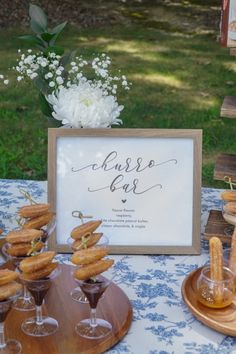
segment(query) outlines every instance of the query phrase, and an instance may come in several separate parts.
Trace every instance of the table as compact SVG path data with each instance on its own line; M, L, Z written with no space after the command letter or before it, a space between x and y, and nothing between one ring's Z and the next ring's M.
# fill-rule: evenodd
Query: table
M181 293L181 285L184 278L194 269L205 264L208 260L208 242L202 239L202 252L200 256L182 255L177 256L155 255L117 255L113 256L116 264L112 270L114 281L127 295L132 303L134 313L132 325L129 332L124 339L106 353L113 354L170 354L174 353L181 354L201 353L220 354L236 353L236 338L218 333L202 324L192 316L182 300ZM5 230L3 235L17 226L15 216L17 208L26 203L20 189L27 190L37 202L45 202L47 198L47 182L43 181L9 180L0 180L0 228ZM203 232L207 220L209 209L221 209L219 195L221 190L202 188L202 218L201 223ZM69 263L70 254L60 254L56 257L63 263Z

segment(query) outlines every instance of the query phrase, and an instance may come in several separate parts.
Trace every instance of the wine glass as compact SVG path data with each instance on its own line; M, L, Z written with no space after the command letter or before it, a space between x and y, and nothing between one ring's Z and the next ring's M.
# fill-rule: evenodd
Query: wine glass
M44 278L36 280L31 280L25 279L22 275L21 279L34 298L36 311L36 316L28 318L22 323L21 327L24 333L31 336L38 337L47 336L52 334L57 331L59 326L57 320L51 317L42 315L42 304L45 296L48 291L49 290L53 280L62 272L59 268L56 268L50 275Z
M17 310L22 311L31 311L35 309L35 305L33 297L30 294L27 290L26 286L23 283L23 292L22 296L18 296L14 302L12 307ZM12 262L16 269L19 273L21 272L19 268L19 266L20 262L28 256L11 256L7 251L10 246L10 244L9 243L5 243L2 248L2 252L6 258Z
M76 324L75 329L76 333L85 338L90 339L99 339L104 337L110 334L112 330L112 326L111 323L101 318L97 318L96 313L96 309L99 301L101 297L111 282L107 272L105 272L106 277L102 275L98 275L94 277L87 280L79 280L74 278L87 298L90 306L90 317L82 320Z
M210 274L210 266L206 266L202 268L201 273L197 281L197 297L199 302L208 307L213 308L223 308L228 306L232 303L233 299L234 291L234 275L232 271L227 267L223 267L223 280L215 280L211 279Z
M233 208L230 209L229 205L232 203L228 202L223 201L222 206L222 213L223 217L227 223L231 224L227 226L224 230L224 234L227 236L231 237L236 226L236 210L233 210L236 208L231 209ZM236 191L235 192L236 194Z
M73 300L78 302L81 303L87 303L89 302L85 294L81 291L80 286L77 286L72 290L70 294ZM93 246L100 247L102 247L107 246L109 242L108 238L104 235L102 235L98 242ZM72 245L75 240L70 237L70 238L67 239L67 243L72 247ZM74 266L72 269L72 275L74 272Z
M5 321L9 312L10 312L12 305L16 299L19 295L19 293L17 293L17 294L6 299L7 300L0 301L0 354L8 354L12 353L13 354L17 354L21 352L22 347L19 341L12 339L6 340L5 337Z
M55 230L56 226L56 216L54 215L52 219L48 224L41 228L41 229L43 232L43 237L42 235L41 240L44 244L44 251L47 251L48 249L48 240L51 235Z

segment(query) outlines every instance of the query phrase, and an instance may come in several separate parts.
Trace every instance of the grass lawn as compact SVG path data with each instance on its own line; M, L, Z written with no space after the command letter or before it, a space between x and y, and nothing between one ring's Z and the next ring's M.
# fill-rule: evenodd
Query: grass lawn
M211 1L212 6L199 6L199 1L176 2L175 6L161 4L150 8L138 3L135 8L123 5L121 10L124 21L111 26L95 28L78 29L69 26L60 42L68 50L78 49L78 53L88 57L91 53L106 52L111 56L115 69L120 69L133 84L132 89L127 95L120 96L119 103L125 106L122 114L123 128L166 128L203 129L203 186L223 187L224 183L213 181L213 167L217 155L223 152L236 153L236 120L219 118L220 108L225 95L235 95L236 71L235 57L229 56L229 50L222 48L216 40L217 30L214 26L203 21L211 11L215 17L220 14L216 1ZM31 86L18 86L0 89L0 178L47 179L47 129L49 125L46 118L41 113L37 99L37 91ZM15 65L17 48L27 48L15 37L20 34L29 32L29 29L0 29L0 73L6 74L8 67Z

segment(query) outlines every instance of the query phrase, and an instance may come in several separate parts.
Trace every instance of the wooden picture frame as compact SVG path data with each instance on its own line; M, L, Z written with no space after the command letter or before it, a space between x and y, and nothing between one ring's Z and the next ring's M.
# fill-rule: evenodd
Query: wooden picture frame
M94 220L99 220L103 221L97 232L104 232L108 236L111 254L200 254L201 195L202 130L152 129L80 129L50 128L48 135L48 201L57 215L57 226L55 232L49 239L49 247L59 252L71 252L71 248L67 241L73 228L80 224L80 220L72 216L72 211L79 210L85 215L91 214Z

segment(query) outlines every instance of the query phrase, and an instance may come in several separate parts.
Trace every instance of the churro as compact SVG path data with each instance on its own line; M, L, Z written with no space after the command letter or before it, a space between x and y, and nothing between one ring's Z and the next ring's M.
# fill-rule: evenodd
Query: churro
M231 245L230 255L229 262L229 268L235 275L236 267L236 228L235 226L234 231L232 236Z
M11 282L15 280L19 277L19 273L18 273L14 271L8 270L10 269L1 269L0 272L0 286L4 285Z
M89 265L84 265L76 269L74 273L75 278L79 279L80 280L86 280L92 277L94 277L105 271L111 267L113 265L114 261L115 260L110 259L106 259L104 260L100 260L96 262L88 264Z
M49 263L51 262L54 257L56 253L57 252L51 251L47 251L34 256L23 259L20 263L20 270L24 273L31 273L36 271L44 267Z
M22 285L19 283L15 282L11 282L4 285L0 286L0 301L6 300L7 299L12 296L17 295L15 294L22 290Z
M97 220L95 221L89 221L81 225L74 228L71 232L71 237L76 240L78 240L80 239L84 236L88 236L92 233L99 227L102 222L101 220Z
M91 248L79 250L74 253L71 258L71 262L77 265L88 265L86 264L97 262L95 261L99 260L108 254L108 248L106 247L91 247Z
M36 280L44 278L48 276L57 268L58 264L57 262L50 262L41 268L36 270L35 271L26 273L27 272L23 272L21 277L24 279L29 280ZM33 258L32 256L31 258Z
M50 205L48 204L32 204L34 205L29 205L21 207L18 212L18 214L20 217L27 218L31 218L29 219L36 217L46 214L50 209Z
M214 301L219 304L223 302L223 289L221 285L221 283L223 279L223 255L222 244L221 240L217 237L212 237L209 242L210 252L210 276L211 280L216 282L216 284L214 287L214 295L213 293Z
M224 213L223 216L225 220L226 221L230 224L236 226L236 215L232 215L227 213Z
M32 241L39 239L43 236L43 231L41 230L34 229L28 228L30 229L24 229L12 231L7 234L6 238L6 242L10 243L11 244L25 243L29 243Z
M221 240L217 237L212 237L209 242L210 252L210 275L211 279L217 281L221 281L223 278L223 255L222 244Z
M25 222L22 227L24 228L22 229L39 229L44 226L46 225L53 219L54 213L50 212L47 212L46 214L30 219Z
M76 251L85 248L89 248L97 244L103 235L103 233L92 233L86 237L81 238L83 239L76 240L73 242L71 246L73 251Z
M224 201L229 202L236 202L236 190L227 190L221 193L221 197Z
M30 243L21 243L13 244L9 247L8 247L6 251L9 255L14 257L25 256L33 249L34 252L40 251L44 246L44 243L40 242L38 242L33 245Z
M230 214L236 214L236 202L229 202L224 205L224 209L225 213Z

